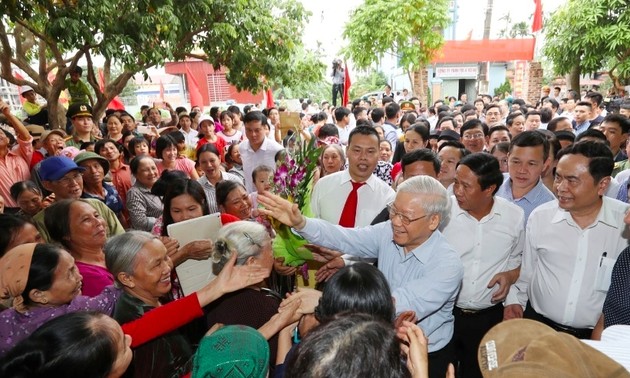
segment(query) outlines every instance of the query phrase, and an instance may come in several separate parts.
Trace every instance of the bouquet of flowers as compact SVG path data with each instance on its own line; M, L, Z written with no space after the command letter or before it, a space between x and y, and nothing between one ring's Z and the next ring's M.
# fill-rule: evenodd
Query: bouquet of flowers
M310 197L313 185L312 180L317 166L317 162L321 149L316 146L316 138L312 138L309 142L304 141L296 131L297 139L293 154L285 153L277 162L277 166L273 180L272 191L276 194L296 204L302 213L306 216L312 216L310 208ZM312 253L303 246L308 242L292 231L290 227L282 224L274 219L270 219L276 234L273 244L274 257L283 257L285 265L296 266L303 265L306 260L312 260Z

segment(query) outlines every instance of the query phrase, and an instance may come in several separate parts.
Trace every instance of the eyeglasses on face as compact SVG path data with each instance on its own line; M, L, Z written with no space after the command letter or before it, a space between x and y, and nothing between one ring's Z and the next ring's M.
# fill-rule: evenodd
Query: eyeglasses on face
M426 214L420 217L414 218L413 219L404 214L400 212L399 212L394 208L393 203L389 203L387 207L389 214L390 219L393 220L393 218L397 216L404 225L408 225L411 223L424 218L428 216L428 214Z

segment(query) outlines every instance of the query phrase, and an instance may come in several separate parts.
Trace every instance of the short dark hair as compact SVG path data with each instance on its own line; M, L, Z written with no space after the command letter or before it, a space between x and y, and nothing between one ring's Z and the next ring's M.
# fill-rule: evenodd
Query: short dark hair
M177 141L169 134L165 135L163 135L159 137L156 141L156 158L161 159L162 159L162 155L164 151L168 148L172 147L172 146L176 148L177 146Z
M9 214L0 214L0 258L7 252L7 247L14 241L15 237L22 227L29 222L24 218Z
M229 193L233 190L238 187L245 189L244 185L239 182L230 180L222 180L216 184L216 197L217 205L224 206L227 200Z
M239 117L243 114L242 113L239 107L235 105L232 105L227 108L227 111L231 112L234 115L238 115Z
M387 118L388 119L392 119L396 117L400 111L400 105L394 102L391 103L386 105L385 108L385 114Z
M470 154L471 152L467 149L465 147L462 142L456 141L448 140L444 142L438 147L438 152L442 150L443 148L450 147L458 149L460 153L460 159Z
M463 139L464 133L465 131L477 128L481 128L484 134L484 136L488 136L488 131L489 131L488 127L485 123L478 119L472 119L465 122L460 129L460 135Z
M494 132L499 131L506 131L510 137L510 140L512 137L509 130L506 126L502 125L497 125L492 127L490 127L488 132L488 136L491 136Z
M603 96L601 93L597 92L588 92L584 97L585 99L589 99L596 104L597 108L598 107L602 104L603 100Z
M344 117L348 116L351 112L350 110L345 107L337 107L334 111L335 120L338 122L342 120Z
M538 115L540 118L541 114L540 111L536 110L530 110L525 114L524 115L524 116L527 121L527 118L531 115Z
M188 179L187 173L179 170L164 170L158 179L153 185L150 190L151 194L155 195L161 198L165 196L171 186L172 186L178 181L182 181Z
M493 154L497 151L507 154L509 152L510 142L499 142L494 145L490 151L491 154Z
M153 161L153 159L151 156L143 154L144 155L139 155L135 157L131 160L129 165L131 173L135 176L137 174L141 161L145 159L149 159Z
M553 109L558 109L559 107L559 103L553 98L547 97L544 101L543 99L543 103L549 103L551 104Z
M558 154L558 160L560 160L563 156L571 154L578 154L589 158L589 173L593 178L596 183L598 183L604 178L612 175L614 167L614 159L612 151L607 146L602 143L587 140L585 141L577 142L561 150Z
M514 119L520 116L521 116L524 118L526 117L521 113L513 112L511 113L510 113L506 119L506 125L508 126L512 126Z
M546 124L547 124L552 120L553 116L553 112L551 109L544 107L546 108L541 108L540 111L541 123Z
M523 107L527 104L526 103L524 99L516 98L518 99L514 99L512 103L521 106L519 107Z
M580 101L576 103L576 107L579 106L583 106L587 107L592 110L593 110L593 107L591 103L587 101Z
M519 147L535 147L542 146L543 152L543 160L546 161L549 156L549 142L547 138L542 134L538 132L534 131L523 131L511 140L509 150L510 154L512 151L514 146Z
M196 160L198 164L199 162L199 157L200 157L202 153L209 152L214 154L218 157L220 158L221 156L215 145L210 143L209 143L202 145L196 152Z
M352 112L356 119L361 112L366 111L367 111L367 109L361 106L355 106Z
M129 141L128 145L128 149L130 156L133 155L135 156L135 146L144 143L148 146L148 150L150 153L151 149L151 143L148 142L144 137L140 136L136 136Z
M421 136L424 142L428 141L430 137L430 133L429 129L425 124L418 122L416 122L408 128L405 132L412 131L416 133Z
M390 288L384 274L371 264L361 262L343 268L333 276L325 285L319 303L315 309L315 316L322 323L333 319L335 315L347 312L356 312L367 313L383 321L393 323L395 315L395 308L392 300Z
M64 199L59 201L56 201L50 206L44 210L44 220L45 226L49 234L50 240L58 243L67 249L71 249L71 244L68 238L71 232L70 223L70 215L69 217L70 207L76 202L84 202L91 206L87 200L83 199Z
M374 123L378 123L379 122L385 117L385 113L383 109L381 108L375 108L371 110L370 116L371 118Z
M201 206L203 215L209 215L209 209L205 192L201 184L195 180L185 178L187 179L173 180L168 187L162 201L163 201L164 207L162 221L162 236L168 236L167 228L171 224L175 223L171 215L171 201L178 196L186 194L189 195Z
M575 142L576 137L573 133L573 132L565 130L561 130L563 131L555 131L554 133L557 139L559 140Z
M323 139L327 137L332 136L339 137L339 131L335 125L330 123L326 123L319 128L317 136L319 139Z
M252 122L261 122L262 125L265 125L267 122L267 117L260 111L248 111L250 112L246 112L245 116L243 118L243 123L246 124Z
M354 136L358 134L363 135L369 136L372 135L376 137L377 141L381 139L380 138L375 128L370 126L356 126L350 133L348 139L348 147L351 143L351 141Z
M111 139L102 139L97 141L94 145L94 151L95 153L100 155L101 150L104 148L107 143L112 143L121 154L124 154L125 151L124 146Z
M45 377L105 377L109 375L116 359L117 347L114 339L108 329L101 325L107 315L95 312L71 312L48 321L19 343L0 360L0 375L8 377L28 377L32 376Z
M550 132L555 132L557 128L559 123L564 120L570 121L569 119L563 116L558 116L560 117L556 117L550 120L547 126L547 130L552 131Z
M422 148L406 153L402 156L401 163L402 172L404 172L407 166L416 162L423 161L432 163L436 176L439 174L441 166L441 162L437 154L431 150L426 148Z
M28 191L32 192L41 196L42 192L40 188L32 181L28 180L24 181L15 182L10 188L10 193L12 198L17 202L19 197L23 192Z
M315 328L298 346L296 352L290 356L287 362L286 376L311 378L318 377L364 377L368 376L398 378L407 378L411 376L409 371L401 359L400 340L396 337L396 333L391 324L376 319L370 315L357 313L343 316Z
M500 113L501 113L501 108L499 104L495 103L489 103L489 104L485 106L484 113L487 113L489 109L494 108L498 108Z
M604 144L608 145L609 144L608 140L605 135L600 131L591 127L578 135L575 140L577 143L587 137L594 138L601 140Z
M500 169L500 164L496 157L490 154L482 152L477 153L473 153L462 158L456 166L465 165L477 176L478 182L482 190L484 190L494 185L493 196L498 190L503 182L504 177Z
M630 120L626 117L623 116L619 114L613 114L611 113L606 116L602 121L603 124L605 122L610 123L614 123L618 124L622 131L622 133L628 133L630 130Z

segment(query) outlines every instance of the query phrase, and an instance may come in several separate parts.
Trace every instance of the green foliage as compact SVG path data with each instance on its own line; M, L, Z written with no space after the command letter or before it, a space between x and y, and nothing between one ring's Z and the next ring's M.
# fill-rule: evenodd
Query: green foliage
M506 93L512 93L512 89L510 81L506 78L505 82L498 87L494 89L494 94L495 96L499 96L504 99Z
M367 93L377 91L381 91L387 83L387 78L383 72L379 71L371 70L368 74L357 77L356 81L352 83L350 90L350 98L355 99Z
M298 80L293 79L285 85L283 81L277 81L273 83L278 87L274 94L274 98L279 98L280 94L285 98L309 98L318 101L331 96L326 94L330 91L330 84L326 82L324 77L326 70L326 65L322 62L323 57L322 53L318 50L313 51L309 50L299 49L294 55L292 68L296 75Z
M61 68L57 80L62 81L81 57L88 57L88 67L92 67L91 56L105 57L106 96L97 96L99 104L107 101L120 92L133 74L168 61L182 60L188 57L202 57L216 68L223 67L227 69L227 80L238 88L256 92L270 83L292 84L301 80L296 70L304 67L294 64L294 54L301 46L301 36L309 14L297 0L26 0L10 0L0 2L0 60L2 77L13 83L11 62L27 73L29 83L35 83L36 91L51 100L56 100L61 89L49 84L46 77L53 67ZM109 65L120 66L123 72L115 77L110 76ZM99 87L89 72L83 75L93 87ZM33 60L38 60L39 68L33 69ZM314 73L309 73L308 80L312 80ZM12 33L16 29L24 33Z
M406 69L413 70L424 66L430 61L433 55L443 44L442 30L449 24L448 0L392 0L388 1L376 0L365 0L365 3L354 10L349 21L346 25L343 36L349 40L349 44L344 51L345 55L352 60L357 68L365 69L378 60L381 55L390 50L400 55L400 63Z
M609 69L615 76L626 80L630 78L630 26L630 9L626 0L570 0L560 7L544 25L546 36L546 43L542 52L553 61L556 73L561 75L569 73L576 66L580 68L582 73L593 73L603 69Z

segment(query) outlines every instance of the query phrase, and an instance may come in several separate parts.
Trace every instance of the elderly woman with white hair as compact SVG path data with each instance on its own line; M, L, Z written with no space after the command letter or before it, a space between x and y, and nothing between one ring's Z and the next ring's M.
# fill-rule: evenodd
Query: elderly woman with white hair
M245 221L236 221L221 228L215 242L213 256L213 274L220 274L226 263L233 254L237 255L236 265L253 266L258 266L271 272L274 260L272 252L271 240L264 226L255 222ZM206 307L208 328L218 323L229 325L245 325L255 328L259 328L268 321L277 312L281 299L278 295L265 288L264 280L260 280L243 289L232 293L223 297L218 301ZM270 367L275 366L277 346L277 336L269 340L271 353Z
M260 211L295 229L311 243L359 257L378 258L379 266L392 289L392 295L395 299L397 314L406 311L414 311L420 326L429 339L429 363L431 376L443 376L454 354L450 343L453 333L453 307L463 276L463 268L458 252L451 247L438 228L450 212L449 197L444 187L436 179L426 176L417 176L404 181L399 187L394 201L388 205L390 220L376 225L356 229L337 226L320 219L306 218L295 205L270 193L259 194L259 203L264 206Z
M165 247L155 235L141 231L131 231L109 240L105 246L106 265L115 278L115 285L124 290L115 306L112 317L121 324L135 320L147 312L162 305L162 298L167 297L171 289L171 275L172 263ZM135 349L133 364L131 368L135 377L170 377L174 374L181 376L191 370L190 361L194 351L187 339L179 329L167 334Z

